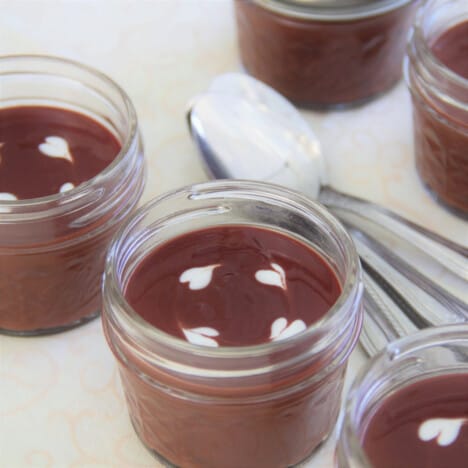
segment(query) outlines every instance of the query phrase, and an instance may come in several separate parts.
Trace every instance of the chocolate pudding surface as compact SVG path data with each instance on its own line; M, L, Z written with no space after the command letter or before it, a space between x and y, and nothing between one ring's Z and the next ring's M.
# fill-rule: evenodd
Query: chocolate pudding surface
M121 146L116 137L100 123L82 114L60 108L37 106L19 106L0 109L0 200L29 199L51 195L67 191L92 178L105 169L119 153Z
M438 60L455 73L463 78L468 79L468 21L464 21L453 26L438 37L433 43L431 47L432 52Z
M363 438L364 449L373 467L378 468L421 468L425 467L438 468L466 468L468 456L468 374L451 374L423 379L393 393L378 406L365 431Z
M195 344L210 346L236 346L255 345L287 338L301 332L322 318L336 301L341 292L341 287L333 270L319 254L305 244L277 231L249 226L233 226L214 227L188 233L167 242L147 254L132 274L125 291L125 297L134 310L150 324L162 331Z

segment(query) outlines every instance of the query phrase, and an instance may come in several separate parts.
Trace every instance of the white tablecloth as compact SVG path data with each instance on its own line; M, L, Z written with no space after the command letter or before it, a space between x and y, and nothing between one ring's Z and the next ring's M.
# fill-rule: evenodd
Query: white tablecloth
M189 98L206 88L214 75L240 69L231 2L223 0L62 0L0 0L0 54L47 53L76 59L104 71L125 88L136 106L145 142L149 173L144 201L166 190L205 179L188 134L184 114ZM113 358L104 340L99 319L87 325L66 333L42 338L16 338L0 336L0 465L6 467L134 467L159 466L138 440L130 424ZM321 141L329 163L331 183L342 190L376 201L460 242L467 242L466 225L437 206L426 194L417 178L413 162L409 95L402 83L381 99L357 110L332 113L304 113ZM333 445L332 439L306 466L321 468L332 467ZM348 382L365 359L358 348L352 356Z

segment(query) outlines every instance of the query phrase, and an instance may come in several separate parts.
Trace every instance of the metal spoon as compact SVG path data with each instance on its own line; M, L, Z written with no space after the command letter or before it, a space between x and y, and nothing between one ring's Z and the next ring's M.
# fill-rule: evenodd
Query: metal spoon
M378 205L339 192L328 185L325 161L322 156L319 142L308 125L293 105L270 87L244 74L233 73L220 76L213 81L208 91L193 99L187 117L192 136L200 151L205 168L209 176L217 178L255 179L281 184L301 191L324 204L346 224L356 243L366 270L375 272L384 269L384 276L392 276L385 288L374 275L373 285L367 288L376 294L367 294L367 307L373 315L367 322L369 327L387 327L383 334L387 338L391 335L401 336L411 331L411 326L400 326L402 312L416 328L450 322L468 320L468 249L434 233ZM390 288L406 299L397 307L383 307L384 301L374 299L383 295L388 298ZM456 284L454 290L436 283L422 269L429 271L435 268L449 278L448 285ZM366 347L369 353L383 344L375 342ZM369 344L376 333L366 333ZM385 320L374 319L380 314ZM395 303L395 296L389 300ZM393 328L390 334L388 324Z

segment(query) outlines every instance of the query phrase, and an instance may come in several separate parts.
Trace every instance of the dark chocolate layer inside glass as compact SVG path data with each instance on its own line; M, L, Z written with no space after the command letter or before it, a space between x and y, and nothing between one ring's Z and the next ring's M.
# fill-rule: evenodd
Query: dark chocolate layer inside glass
M415 100L413 108L415 135L415 148L416 164L422 180L435 194L440 200L449 206L464 213L468 213L468 160L467 156L468 140L468 112L450 105L445 101L436 97L425 100ZM448 68L468 80L468 20L454 26L443 33L430 44L433 54ZM459 94L463 91L447 83L447 92L457 99L467 99Z
M62 215L46 214L37 220L33 215L31 221L4 224L0 242L0 330L13 333L36 333L56 331L94 316L100 311L101 303L100 290L105 254L108 242L115 229L109 229L97 236L92 233L103 225L108 217L85 223L72 225L73 212L65 210ZM120 143L110 130L86 115L60 108L35 106L0 108L0 200L30 199L65 192L94 177L101 172L116 158L121 148Z
M363 437L363 446L374 468L420 467L443 468L466 468L468 459L467 455L468 445L468 373L439 376L423 379L395 392L382 402L372 417Z
M171 240L149 253L142 261L130 278L125 294L128 301L135 311L153 326L167 333L193 343L211 346L234 346L253 345L286 338L301 332L324 316L337 299L341 291L339 282L330 266L317 252L303 243L276 231L249 226L222 226L192 232Z
M120 151L120 143L112 133L98 122L82 114L59 108L36 106L20 106L0 109L0 193L13 195L17 199L27 199L46 196L66 191L94 177L109 165Z

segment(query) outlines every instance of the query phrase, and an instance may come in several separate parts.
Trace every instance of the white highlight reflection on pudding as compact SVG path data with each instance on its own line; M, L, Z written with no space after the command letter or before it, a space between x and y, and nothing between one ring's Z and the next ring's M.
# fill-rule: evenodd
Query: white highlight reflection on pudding
M285 290L287 289L286 283L285 272L283 268L279 264L275 263L271 263L272 270L259 270L255 273L255 277L257 281L263 284L280 287Z
M468 421L466 418L434 418L427 420L419 426L418 435L421 440L426 442L436 438L438 445L444 447L450 445L455 442L459 434L461 428L464 423Z
M76 186L72 183L68 182L66 183L65 183L60 187L59 191L62 193L66 192L73 189Z
M210 284L212 277L214 269L221 265L215 264L202 267L196 267L186 270L180 275L179 280L182 283L188 283L189 289L194 290L200 290L206 288Z
M219 332L211 327L196 327L198 328L187 329L181 328L188 342L199 345L206 346L217 347L219 346L218 342L211 337L219 336Z
M14 194L7 192L0 192L0 201L12 201L17 200L17 198Z
M62 158L67 160L73 163L74 161L72 156L70 152L68 142L64 139L60 137L56 136L49 136L45 138L44 142L39 145L38 148L40 152L49 157L56 158Z
M286 318L282 317L275 320L271 326L270 341L277 341L285 339L293 336L303 331L307 328L305 322L302 320L295 320L288 325Z

